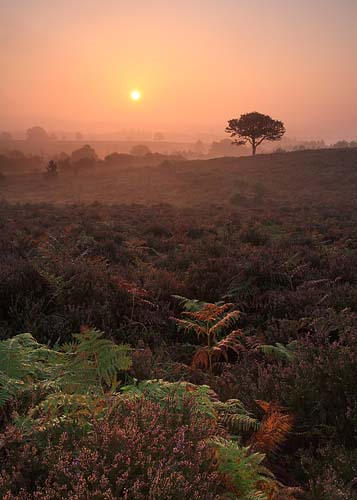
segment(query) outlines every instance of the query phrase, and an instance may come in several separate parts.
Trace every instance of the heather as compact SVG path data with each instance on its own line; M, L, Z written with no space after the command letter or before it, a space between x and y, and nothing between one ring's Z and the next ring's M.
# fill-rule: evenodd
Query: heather
M24 436L16 429L8 429L3 438L6 451L2 453L6 464L0 477L0 490L4 499L20 498L57 499L66 498L87 499L96 498L155 499L204 498L208 500L216 498L219 482L217 473L209 463L208 452L203 442L203 438L213 433L211 426L188 410L186 416L179 416L143 400L124 402L109 410L107 416L99 423L94 420L93 429L83 438L76 438L69 432L64 432L55 439L51 430L47 431L41 448L34 436Z
M0 464L0 494L7 499L107 498L196 499L250 498L324 500L351 500L356 496L357 350L357 269L356 154L354 150L271 155L238 161L220 160L155 167L146 195L154 202L135 204L137 195L129 196L141 172L117 173L125 178L126 200L112 194L116 203L95 202L53 205L42 202L43 185L36 187L36 178L28 180L38 190L36 203L0 203L0 272ZM75 181L84 185L81 197L91 197L95 182L89 173ZM67 182L59 173L59 187L50 183L47 192L53 195ZM14 179L2 189L4 194L14 188ZM184 203L177 207L175 200L182 192ZM16 192L18 197L26 187L25 181ZM343 183L335 180L344 172Z

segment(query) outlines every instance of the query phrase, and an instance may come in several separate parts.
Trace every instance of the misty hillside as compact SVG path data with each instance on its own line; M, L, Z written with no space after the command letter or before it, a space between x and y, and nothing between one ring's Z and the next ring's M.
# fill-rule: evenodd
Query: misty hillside
M125 167L125 165L107 165L100 163L94 168L82 172L76 176L71 173L61 172L58 178L50 181L41 173L11 176L7 175L0 185L1 198L9 202L91 203L95 201L113 204L133 203L146 204L169 203L181 206L190 206L209 203L221 204L230 203L243 207L285 201L318 202L335 200L353 202L357 185L357 148L344 150L322 150L260 155L255 157L225 158L181 162L165 161L158 166Z

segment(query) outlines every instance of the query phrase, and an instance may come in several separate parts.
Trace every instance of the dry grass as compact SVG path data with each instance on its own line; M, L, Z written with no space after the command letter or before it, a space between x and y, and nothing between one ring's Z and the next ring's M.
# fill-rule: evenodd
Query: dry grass
M98 168L79 175L61 174L57 180L49 181L39 174L8 176L6 182L0 186L0 196L7 201L15 203L39 202L62 204L98 202L112 204L132 203L145 204L170 203L180 206L189 206L213 203L222 204L233 202L243 208L247 206L252 207L285 200L291 204L297 200L309 202L314 201L338 200L349 195L353 199L357 184L357 149L348 150L326 150L260 155L256 157L226 158L165 164L157 167L123 168L110 167L102 164Z

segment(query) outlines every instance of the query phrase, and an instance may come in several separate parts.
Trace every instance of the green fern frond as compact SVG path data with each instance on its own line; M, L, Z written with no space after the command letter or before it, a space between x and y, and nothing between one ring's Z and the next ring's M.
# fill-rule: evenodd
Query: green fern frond
M229 400L225 402L218 401L214 403L214 408L218 413L220 422L231 434L238 435L244 432L258 430L260 422L251 415L246 409L241 401L235 399L233 400Z
M88 394L67 394L60 392L50 394L37 405L31 409L27 415L23 416L17 416L15 419L15 425L25 433L42 432L50 428L53 429L57 427L60 433L69 428L73 433L76 429L82 432L87 432L91 430L93 417L100 419L104 417L106 409L106 401L102 398Z
M250 430L256 431L259 427L259 422L254 418L248 415L240 414L229 414L222 416L220 420L223 425L228 429L230 433L236 435L242 432L246 432Z
M185 401L190 400L194 403L196 412L200 414L204 414L212 418L216 418L216 412L214 408L214 403L212 399L212 391L207 385L196 385L186 382L178 382L172 383L159 379L152 379L125 386L120 390L125 396L144 397L149 400L164 406L170 401L174 403L174 405L178 411L182 411Z
M0 372L0 407L4 405L8 401L14 397L25 388L25 384L19 380L10 378L6 376Z
M32 376L40 378L42 374L44 377L46 373L45 367L47 363L55 364L61 356L53 350L44 345L38 343L29 333L24 333L16 336L10 339L0 342L0 366L1 372L10 377L17 378L24 378Z
M260 499L268 500L268 495L265 494L260 485L266 484L274 481L274 475L262 464L265 458L264 454L255 452L251 453L248 447L243 447L236 443L220 437L215 437L209 441L215 452L218 465L218 469L220 473L226 481L226 485L231 492L237 495L237 498L244 500Z
M280 343L276 343L276 345L261 345L256 348L261 351L266 355L273 359L278 361L291 362L294 358L295 354L294 353L294 347L293 343L289 344L286 346Z
M115 390L117 386L117 373L128 370L131 364L130 347L125 345L117 345L110 341L102 338L102 333L96 330L89 330L81 334L75 335L75 341L57 350L38 343L29 333L21 334L7 340L0 341L0 406L20 392L33 389L39 386L46 390L83 393L102 393L108 390Z
M191 312L195 312L199 311L203 308L206 303L202 301L200 301L196 299L189 299L185 297L178 295L173 295L172 297L176 299L185 310L186 311Z
M130 347L126 345L118 345L109 340L101 338L103 334L99 330L91 329L79 334L73 335L75 341L70 344L66 344L62 349L68 356L69 360L65 367L64 373L61 378L60 385L71 392L87 392L89 388L94 392L99 388L103 389L104 385L111 390L115 390L117 385L117 374L122 371L126 371L131 367Z

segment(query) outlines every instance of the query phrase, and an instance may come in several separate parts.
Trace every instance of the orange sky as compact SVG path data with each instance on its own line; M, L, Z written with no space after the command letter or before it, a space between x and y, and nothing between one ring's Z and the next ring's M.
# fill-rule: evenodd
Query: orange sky
M220 132L225 126L227 120L242 113L256 110L285 121L289 136L321 138L333 140L344 137L357 139L357 35L357 0L250 0L124 0L0 0L0 129L23 129L38 123L50 130L76 130L106 132L128 128L195 133L199 131ZM129 100L129 93L135 86L142 91L142 101L135 103Z

